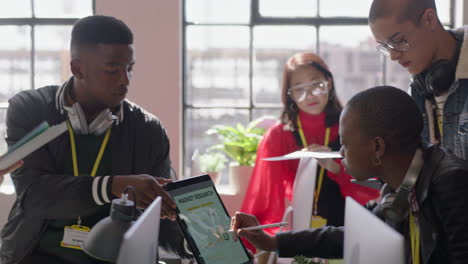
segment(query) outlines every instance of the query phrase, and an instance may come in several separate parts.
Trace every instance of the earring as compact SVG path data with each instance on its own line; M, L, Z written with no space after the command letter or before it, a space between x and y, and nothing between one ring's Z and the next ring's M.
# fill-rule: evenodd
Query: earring
M375 165L381 165L381 161L379 157L375 157L374 161Z

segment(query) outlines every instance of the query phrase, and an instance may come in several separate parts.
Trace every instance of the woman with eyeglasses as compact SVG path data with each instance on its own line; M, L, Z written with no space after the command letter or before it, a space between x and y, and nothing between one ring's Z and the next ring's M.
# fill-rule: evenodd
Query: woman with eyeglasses
M283 108L281 116L281 122L270 129L266 132L258 148L256 162L241 210L242 212L255 215L261 224L280 222L285 210L285 199L291 201L294 182L299 161L295 160L277 161L264 161L262 158L280 156L305 148L310 151L339 151L340 143L338 136L338 126L339 116L342 109L335 92L333 77L328 67L320 57L312 53L298 53L288 59L284 67L282 90L282 98ZM362 204L378 197L380 191L355 184L351 182L352 177L345 172L340 160L328 159L320 159L317 173L316 188L309 194L314 195L314 211L311 217L311 227L334 226L340 226L344 224L344 215L345 197L350 196ZM272 234L276 232L278 227L265 230Z

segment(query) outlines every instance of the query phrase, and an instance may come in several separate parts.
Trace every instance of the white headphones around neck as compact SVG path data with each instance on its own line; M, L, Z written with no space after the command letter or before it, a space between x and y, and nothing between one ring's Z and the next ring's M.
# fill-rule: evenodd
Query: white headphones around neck
M117 117L108 109L103 110L88 126L88 124L83 110L79 103L74 103L71 107L63 106L67 113L69 120L74 132L78 134L85 135L92 134L96 136L102 135L108 128L112 126Z

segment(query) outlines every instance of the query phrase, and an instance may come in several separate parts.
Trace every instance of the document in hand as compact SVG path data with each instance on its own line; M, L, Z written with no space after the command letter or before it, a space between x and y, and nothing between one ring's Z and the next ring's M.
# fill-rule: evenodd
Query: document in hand
M403 236L367 209L348 196L346 197L344 233L344 264L400 264L406 263L405 258L405 249L404 251L405 240Z
M310 157L319 159L330 158L342 158L338 151L322 152L304 151L300 150L284 155L285 156L274 157L264 158L263 160L269 161L273 161L288 160L295 159L308 158Z
M46 121L44 121L36 127L13 145L8 150L5 154L0 157L0 170L6 169L18 161L22 159L31 153L49 142L57 137L63 133L67 130L66 122L54 126L50 126Z

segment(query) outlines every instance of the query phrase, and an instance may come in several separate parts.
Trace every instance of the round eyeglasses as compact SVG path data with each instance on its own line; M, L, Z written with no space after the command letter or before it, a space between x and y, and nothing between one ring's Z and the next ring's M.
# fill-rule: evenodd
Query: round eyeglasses
M288 95L292 97L294 100L299 101L299 102L304 101L307 96L308 92L312 95L317 96L321 95L328 94L328 81L324 80L319 80L321 81L314 81L301 84L297 85L293 87L288 90Z
M397 42L395 41L390 41L386 43L379 43L376 47L377 51L381 53L386 56L391 56L391 53L392 51L397 52L403 52L408 50L410 46L407 40L402 40Z

